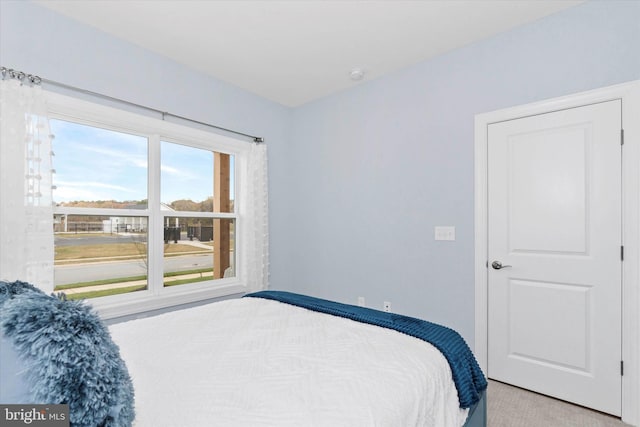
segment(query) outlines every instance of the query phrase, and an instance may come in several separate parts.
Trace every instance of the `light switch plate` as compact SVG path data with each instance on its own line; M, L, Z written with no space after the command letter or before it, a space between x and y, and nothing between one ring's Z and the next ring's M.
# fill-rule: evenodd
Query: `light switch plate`
M439 240L454 241L455 239L455 226L436 226L435 229L435 240Z

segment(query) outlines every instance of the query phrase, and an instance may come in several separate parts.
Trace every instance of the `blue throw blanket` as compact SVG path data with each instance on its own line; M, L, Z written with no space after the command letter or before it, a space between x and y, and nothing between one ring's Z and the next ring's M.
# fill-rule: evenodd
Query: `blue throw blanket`
M415 318L316 298L298 294L280 291L261 291L244 296L269 299L305 308L311 310L391 329L423 340L435 346L446 358L451 368L461 408L469 408L480 400L481 392L487 388L487 382L473 354L462 337L452 329L436 324Z

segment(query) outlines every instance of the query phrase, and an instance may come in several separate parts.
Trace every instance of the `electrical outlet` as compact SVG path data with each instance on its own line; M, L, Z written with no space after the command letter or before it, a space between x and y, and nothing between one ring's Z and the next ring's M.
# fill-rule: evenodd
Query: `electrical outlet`
M365 297L361 296L359 296L357 300L357 305L361 307L365 307Z
M392 311L391 310L391 303L387 301L386 300L383 304L383 311L388 312Z

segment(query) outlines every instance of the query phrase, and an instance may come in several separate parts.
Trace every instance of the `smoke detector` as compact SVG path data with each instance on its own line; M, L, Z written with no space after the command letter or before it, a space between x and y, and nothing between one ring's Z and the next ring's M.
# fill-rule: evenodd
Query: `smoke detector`
M351 80L358 81L362 80L364 78L365 72L363 69L359 68L353 68L350 72L350 76Z

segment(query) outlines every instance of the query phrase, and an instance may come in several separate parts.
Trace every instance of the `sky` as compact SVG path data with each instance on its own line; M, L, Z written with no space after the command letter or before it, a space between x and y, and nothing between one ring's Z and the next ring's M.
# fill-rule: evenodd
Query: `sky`
M54 202L113 200L120 201L134 201L147 199L148 151L148 141L145 137L88 126L55 119L50 121L51 131L55 136L52 142L53 152L54 183L53 198ZM167 204L180 199L189 199L195 202L200 202L213 195L213 152L205 150L163 141L161 145L161 201ZM233 196L233 159L232 157L231 182Z

